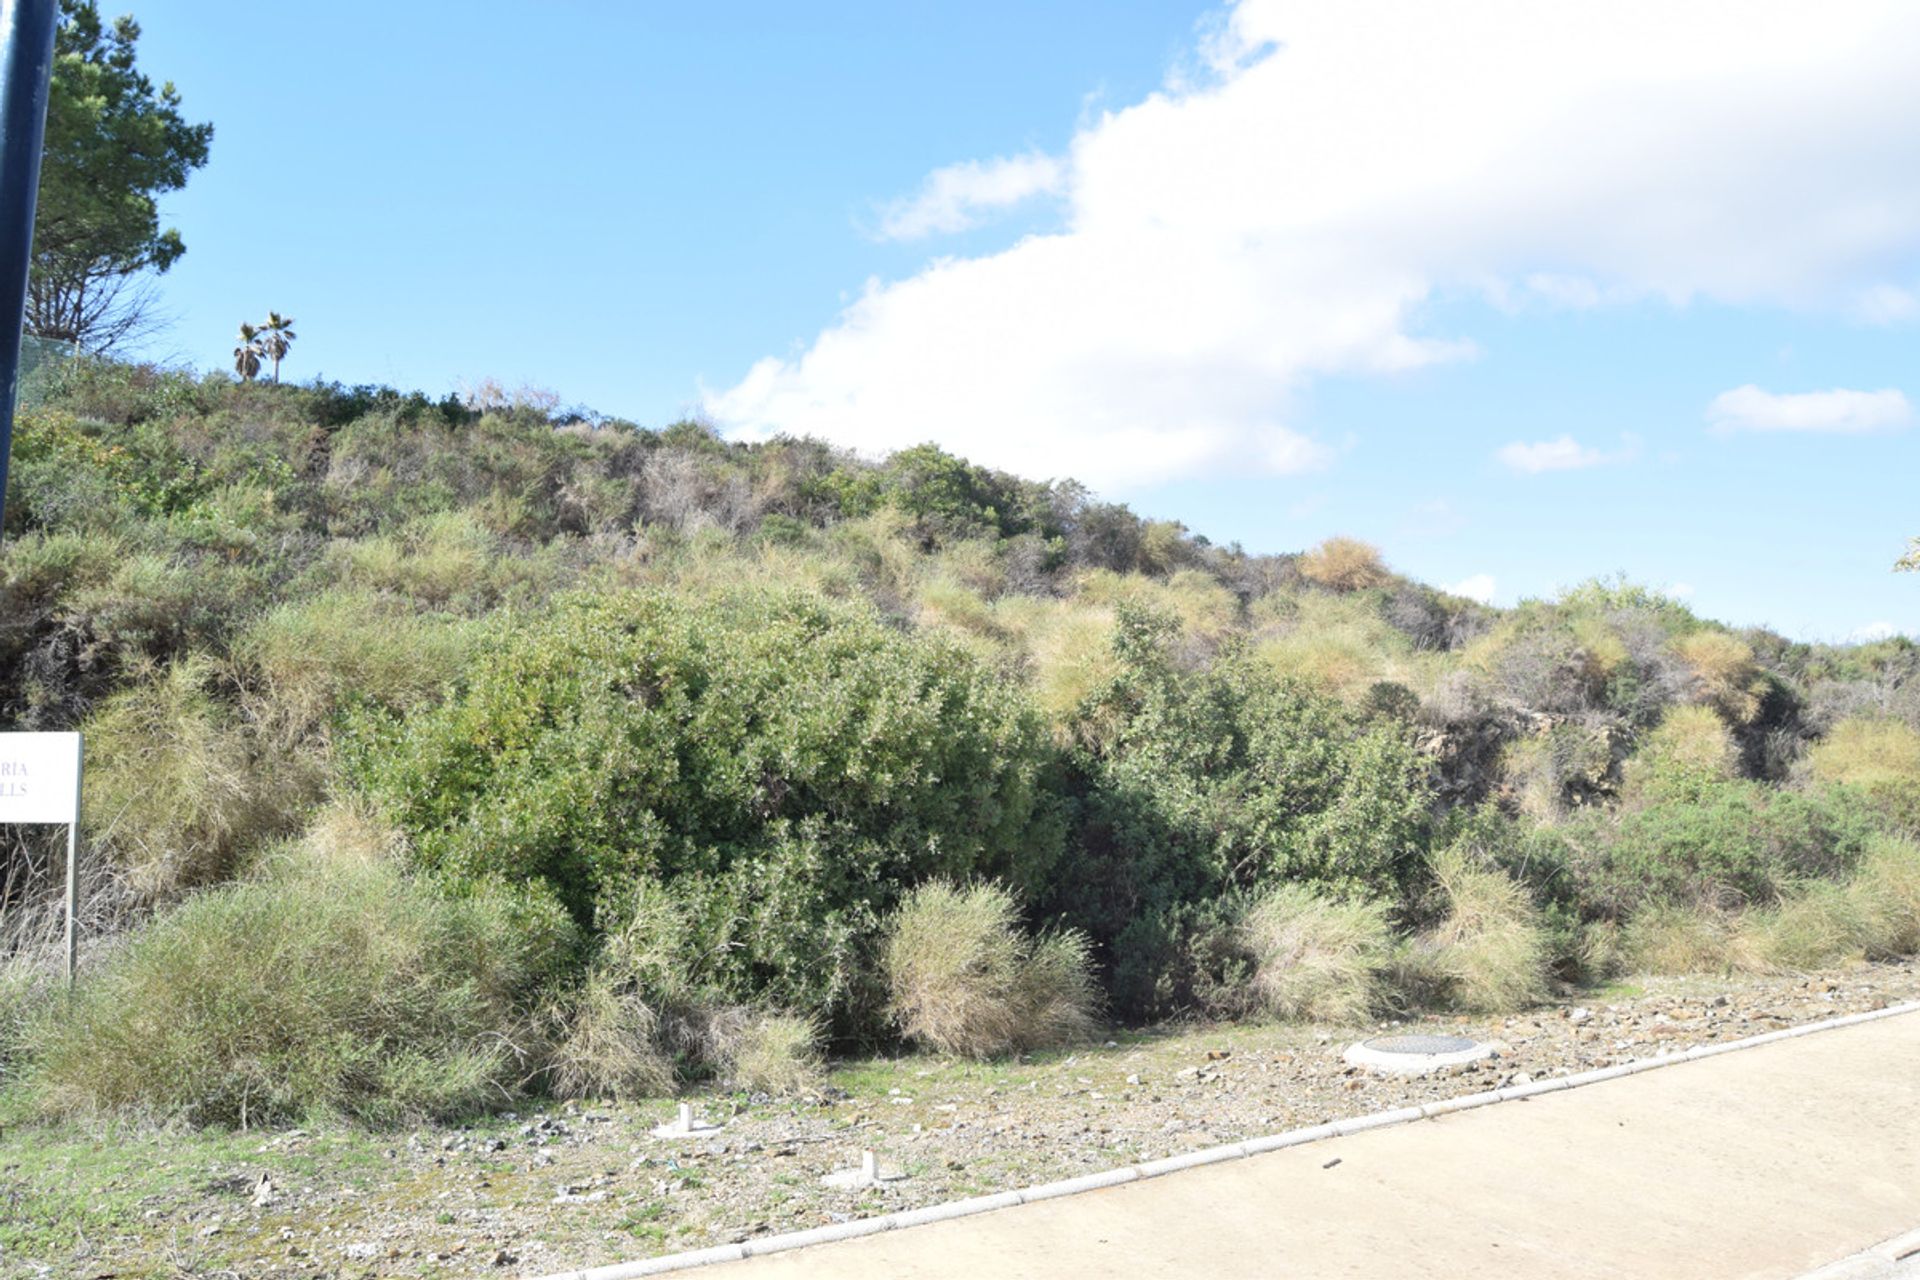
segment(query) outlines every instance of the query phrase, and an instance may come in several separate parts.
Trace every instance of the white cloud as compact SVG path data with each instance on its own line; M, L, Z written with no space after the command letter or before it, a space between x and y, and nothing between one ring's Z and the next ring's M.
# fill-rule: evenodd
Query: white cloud
M1319 376L1393 373L1471 355L1473 347L1422 327L1439 290L1538 298L1558 306L1604 306L1634 298L1894 311L1920 241L1920 75L1920 7L1903 0L1692 0L1546 0L1419 5L1397 0L1238 0L1221 36L1204 51L1208 72L1085 122L1059 165L1064 225L984 257L940 259L910 278L869 287L799 354L762 360L735 386L708 397L707 412L735 436L809 432L875 452L932 438L979 461L1037 475L1075 474L1101 487L1142 486L1197 472L1322 465L1327 456L1293 411L1298 393ZM954 178L950 200L932 179L918 226L966 219L976 183ZM1006 199L1032 184L1007 175Z
M1664 590L1664 594L1675 600L1684 601L1691 599L1695 594L1695 588L1692 584L1682 581L1677 581L1668 585Z
M1496 580L1492 575L1483 573L1470 576L1459 582L1442 588L1448 593L1485 604L1491 605L1496 591Z
M984 162L962 162L932 172L915 195L885 207L879 234L882 239L909 240L964 231L978 224L983 213L1006 209L1038 195L1058 193L1065 179L1065 168L1059 160L1038 151L1012 157L1003 157Z
M1848 640L1854 643L1866 643L1888 639L1900 634L1900 629L1889 621L1882 620L1867 624L1855 630L1849 635Z
M1841 389L1803 393L1772 393L1750 384L1718 394L1708 407L1707 418L1715 433L1725 435L1739 431L1844 433L1853 434L1905 427L1912 419L1912 409L1904 393L1894 389L1867 391Z
M1496 459L1513 471L1528 474L1589 468L1620 459L1625 455L1611 455L1595 447L1581 445L1570 436L1565 434L1553 440L1536 442L1511 442L1495 452Z

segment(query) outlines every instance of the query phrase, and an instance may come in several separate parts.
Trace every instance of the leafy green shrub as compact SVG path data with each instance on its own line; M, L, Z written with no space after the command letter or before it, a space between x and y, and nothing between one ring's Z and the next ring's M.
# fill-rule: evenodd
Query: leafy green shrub
M1128 1016L1161 1016L1197 1002L1214 979L1197 960L1212 949L1204 940L1233 926L1225 902L1291 880L1309 883L1340 897L1392 897L1419 865L1429 830L1426 764L1414 750L1404 724L1370 718L1272 676L1258 661L1231 654L1196 672L1178 667L1163 645L1171 625L1146 614L1123 610L1115 643L1122 670L1082 711L1082 718L1103 719L1113 727L1075 757L1076 785L1085 792L1077 841L1084 859L1045 905L1090 933L1111 965L1116 1005Z
M1029 937L1018 928L1018 911L1011 893L992 883L964 889L937 880L915 890L905 899L890 925L882 953L892 1013L906 1037L941 1052L980 1058L1063 1043L1085 1034L1093 1024L1094 995L1086 940L1073 931Z
M1255 961L1248 995L1255 1006L1276 1017L1354 1024L1366 1018L1381 1001L1381 974L1392 948L1384 903L1336 899L1302 884L1281 884L1263 895L1248 913L1242 925L1247 949Z
M454 1115L506 1098L523 1074L514 1052L520 1008L534 987L562 967L572 944L571 925L552 903L494 886L453 898L385 862L286 865L269 877L206 891L143 927L80 991L71 1006L52 1009L34 1025L26 1084L30 1101L46 1115L124 1114L161 1121L248 1126L331 1112L377 1123Z
M422 862L456 876L545 882L583 923L617 930L628 889L647 881L667 883L713 961L712 990L729 1003L761 1003L834 1017L842 1034L870 1025L876 1011L855 1007L863 944L906 887L931 875L997 874L1030 891L1050 871L1060 837L1038 788L1046 753L1041 728L1002 680L948 643L900 636L865 609L792 593L739 592L711 602L639 592L565 598L539 618L508 618L487 633L464 688L448 703L402 722L368 718L351 767L411 835Z
M1877 827L1874 816L1843 790L1782 791L1747 782L1730 782L1705 789L1695 801L1668 801L1612 818L1597 814L1568 832L1573 892L1589 914L1625 918L1649 902L1734 906L1771 903L1791 884L1845 874L1854 864Z

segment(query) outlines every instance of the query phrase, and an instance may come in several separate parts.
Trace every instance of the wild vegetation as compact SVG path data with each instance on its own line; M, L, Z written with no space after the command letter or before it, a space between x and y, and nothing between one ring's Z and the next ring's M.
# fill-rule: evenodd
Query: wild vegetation
M1502 1011L1629 970L1783 969L1911 953L1920 939L1920 650L1904 639L1832 648L1714 624L1655 591L1603 580L1500 611L1404 579L1369 545L1339 538L1300 554L1254 555L1055 482L1008 477L926 446L866 461L808 439L732 445L694 422L651 431L489 385L464 398L208 377L84 358L52 369L18 427L0 566L0 724L88 735L83 978L69 999L55 973L61 848L34 832L9 833L0 870L0 1072L17 1106L44 1115L126 1114L225 1126L326 1112L374 1122L462 1113L525 1095L647 1097L702 1079L769 1091L809 1088L826 1053L903 1043L983 1057L1181 1015L1351 1020L1419 1007Z

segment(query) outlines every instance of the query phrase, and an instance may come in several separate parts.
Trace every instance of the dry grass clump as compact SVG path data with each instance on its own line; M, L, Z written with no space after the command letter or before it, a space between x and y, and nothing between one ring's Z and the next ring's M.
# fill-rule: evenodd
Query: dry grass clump
M917 622L923 627L946 627L967 636L997 639L1003 634L991 604L973 587L949 577L938 576L919 587Z
M543 1054L548 1089L557 1097L623 1100L659 1096L675 1092L676 1078L673 1060L660 1046L661 1019L639 993L627 988L604 970L594 969L577 989L544 1007L542 1019L550 1035Z
M1384 904L1335 899L1302 884L1282 884L1264 895L1246 915L1241 927L1244 944L1255 962L1248 995L1256 1007L1276 1017L1348 1024L1365 1020L1382 1001L1381 976L1391 954L1391 937Z
M1676 974L1753 972L1764 968L1764 962L1753 945L1751 936L1742 932L1737 916L1714 908L1670 902L1652 902L1638 911L1621 927L1620 948L1622 966L1628 971L1652 974Z
M1182 638L1212 646L1239 627L1240 606L1234 594L1208 574L1192 569L1181 569L1163 581L1139 574L1122 574L1102 569L1084 571L1077 579L1076 599L1083 604L1115 609L1127 603L1171 614L1179 620Z
M421 615L404 603L350 589L279 607L255 623L238 641L235 654L256 671L266 697L265 716L291 737L316 728L352 697L404 713L432 703L459 673L470 651L471 629L445 616Z
M1259 633L1255 655L1277 675L1296 679L1350 701L1357 700L1378 682L1392 681L1416 687L1429 682L1415 660L1407 636L1384 620L1373 598L1307 593L1293 596L1275 595L1262 600L1252 616Z
M1623 797L1632 803L1696 799L1708 788L1738 776L1738 752L1732 735L1719 715L1709 706L1692 705L1672 707L1623 766Z
M1415 963L1440 979L1446 1003L1466 1011L1488 1013L1510 1012L1540 1002L1548 993L1549 942L1538 911L1524 887L1503 871L1480 864L1469 851L1456 847L1441 851L1432 858L1432 869L1439 892L1447 905L1443 919L1414 943Z
M735 1089L787 1098L817 1091L824 1080L824 1066L820 1048L822 1029L816 1020L799 1015L739 1009L713 1037L712 1059L722 1079Z
M1772 907L1751 912L1742 921L1743 939L1760 965L1771 968L1802 970L1830 967L1860 958L1875 947L1874 922L1861 896L1849 885L1817 880L1788 895Z
M1115 619L1111 610L1064 603L1048 605L1029 621L1028 650L1033 698L1057 734L1064 734L1084 701L1114 678L1120 672L1120 662L1113 650Z
M1357 591L1386 585L1393 577L1384 564L1379 550L1371 544L1349 537L1333 537L1302 554L1296 565L1302 577L1316 584L1337 591Z
M1091 1032L1097 1002L1085 936L1071 930L1031 937L1019 930L1017 905L1008 890L990 883L967 888L935 881L912 891L895 915L882 952L892 1014L907 1037L940 1052L978 1058L1065 1043Z
M1807 754L1807 769L1816 780L1871 788L1920 783L1920 733L1902 721L1888 718L1854 717L1839 722Z
M1693 675L1696 694L1715 708L1730 721L1741 724L1749 723L1758 711L1764 683L1752 648L1733 634L1704 628L1680 637L1673 646Z
M1889 957L1910 955L1920 952L1920 845L1910 840L1883 838L1871 842L1856 868L1849 886L1868 924L1868 948L1871 955Z
M196 654L136 682L107 700L83 727L88 745L83 797L89 838L126 875L128 887L139 901L159 901L227 876L241 850L282 830L310 796L316 781L296 758L255 759L244 728L210 690L215 674L211 661Z
M1603 716L1588 715L1554 724L1545 731L1510 743L1500 754L1501 781L1522 812L1539 821L1552 821L1565 814L1569 805L1605 796L1611 789L1615 727Z
M496 537L468 512L445 512L417 518L396 533L363 538L340 546L335 553L338 574L343 584L404 596L442 609L462 602L489 579L488 569L496 553Z

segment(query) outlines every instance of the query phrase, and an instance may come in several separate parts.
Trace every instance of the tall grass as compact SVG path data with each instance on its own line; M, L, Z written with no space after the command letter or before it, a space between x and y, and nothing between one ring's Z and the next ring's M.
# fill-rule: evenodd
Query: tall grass
M936 881L913 891L898 909L884 945L883 959L894 1016L906 1037L943 1053L981 1058L1068 1042L1092 1030L1096 997L1091 977L1088 945L1084 937L1071 931L1030 937L1019 930L1017 907L1010 892L992 883L964 888Z
M385 862L283 865L275 874L205 892L139 930L67 1007L49 1008L28 1031L27 1094L38 1111L49 1116L136 1115L159 1121L246 1126L332 1113L380 1123L455 1115L507 1099L524 1073L522 1001L563 962L572 934L559 908L501 892L449 899Z
M1382 974L1391 955L1391 935L1383 903L1339 900L1301 884L1284 884L1268 892L1250 909L1241 926L1246 948L1255 963L1248 992L1253 1006L1276 1017L1348 1024L1364 1020L1382 1001Z
M1412 953L1417 968L1424 970L1447 1004L1467 1011L1488 1013L1509 1012L1540 1002L1548 995L1549 939L1537 909L1524 886L1499 869L1482 864L1470 850L1456 845L1442 850L1433 857L1431 867L1437 890L1446 907L1440 920L1413 944Z

